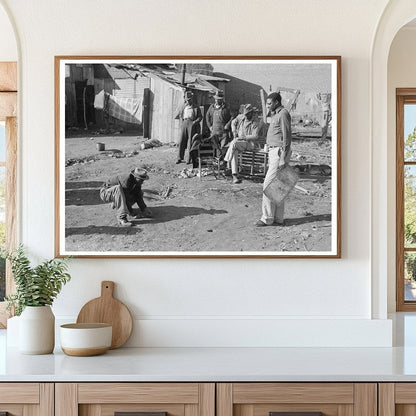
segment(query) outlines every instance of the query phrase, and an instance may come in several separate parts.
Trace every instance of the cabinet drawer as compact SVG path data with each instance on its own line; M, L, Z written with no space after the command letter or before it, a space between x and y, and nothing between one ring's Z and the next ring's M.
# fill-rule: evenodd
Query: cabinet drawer
M316 416L320 414L324 416L377 416L377 385L373 383L233 383L219 383L217 387L217 416L279 416L284 414L296 416Z
M215 416L215 384L211 383L59 383L55 385L56 416L73 416L77 415L84 416L96 415L105 416L113 416L117 413L138 413L142 416L159 416L156 414L166 414L166 416Z

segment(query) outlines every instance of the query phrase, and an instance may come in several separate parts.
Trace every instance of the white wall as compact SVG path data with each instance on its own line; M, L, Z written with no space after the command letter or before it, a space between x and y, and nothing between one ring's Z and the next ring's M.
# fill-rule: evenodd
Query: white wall
M385 295L377 298L376 320L372 320L371 229L370 63L373 36L387 0L300 0L293 2L278 0L212 0L208 2L166 0L162 3L149 0L91 0L87 2L80 0L0 0L9 7L21 41L21 126L21 239L35 254L44 257L54 256L54 120L53 55L175 55L188 54L225 55L229 54L298 55L342 55L342 259L272 259L268 260L220 259L199 260L183 259L73 259L71 269L73 279L55 303L54 311L60 319L72 320L86 300L98 296L100 280L116 280L118 297L128 305L137 320L135 335L129 345L387 345L391 343L390 323L386 320L387 304ZM0 36L5 29L0 25Z
M389 243L388 247L389 257L388 269L389 285L388 308L390 312L394 312L396 307L395 300L396 289L395 288L395 275L396 269L395 252L396 248L395 241L395 235L396 231L395 222L395 206L396 184L395 179L396 157L396 96L395 94L396 88L416 88L416 55L414 46L416 42L416 26L402 28L395 37L391 45L388 63L388 162L387 166L388 176L388 208L389 215L388 226Z
M0 61L18 61L18 53L16 39L11 22L5 8L1 6L0 2Z

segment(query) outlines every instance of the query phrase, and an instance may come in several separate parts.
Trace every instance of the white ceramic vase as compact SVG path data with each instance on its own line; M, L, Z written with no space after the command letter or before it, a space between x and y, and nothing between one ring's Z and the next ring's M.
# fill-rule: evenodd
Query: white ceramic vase
M48 354L53 352L55 337L55 318L50 306L26 306L21 315L19 321L19 352L26 354Z

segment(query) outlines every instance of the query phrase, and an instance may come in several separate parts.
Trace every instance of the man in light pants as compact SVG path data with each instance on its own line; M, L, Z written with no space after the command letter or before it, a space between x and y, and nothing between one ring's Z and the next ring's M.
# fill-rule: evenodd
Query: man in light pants
M274 92L267 97L266 107L271 115L271 119L266 138L266 144L268 148L269 166L263 185L263 192L271 182L276 178L278 170L282 168L289 162L291 154L291 117L288 111L282 106L280 93ZM262 208L262 218L255 224L258 228L274 224L284 225L284 212L285 200L277 205L263 193Z
M253 118L255 108L250 104L246 104L244 107L243 113L238 116L231 122L231 126L234 138L230 143L226 154L224 160L230 163L234 184L238 184L243 181L238 176L238 165L237 161L238 153L248 149L255 149L255 141L258 140L258 133L259 127L257 122Z

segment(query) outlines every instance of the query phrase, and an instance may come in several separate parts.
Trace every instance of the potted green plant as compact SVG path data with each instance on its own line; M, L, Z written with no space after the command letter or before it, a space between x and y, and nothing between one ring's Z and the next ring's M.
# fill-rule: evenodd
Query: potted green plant
M53 302L63 287L70 279L68 269L67 258L47 260L33 267L22 245L15 250L6 254L6 258L10 261L11 268L16 286L16 292L5 297L9 310L14 310L14 314L19 316L19 351L27 354L44 354L51 353L54 348L55 319L51 307Z

